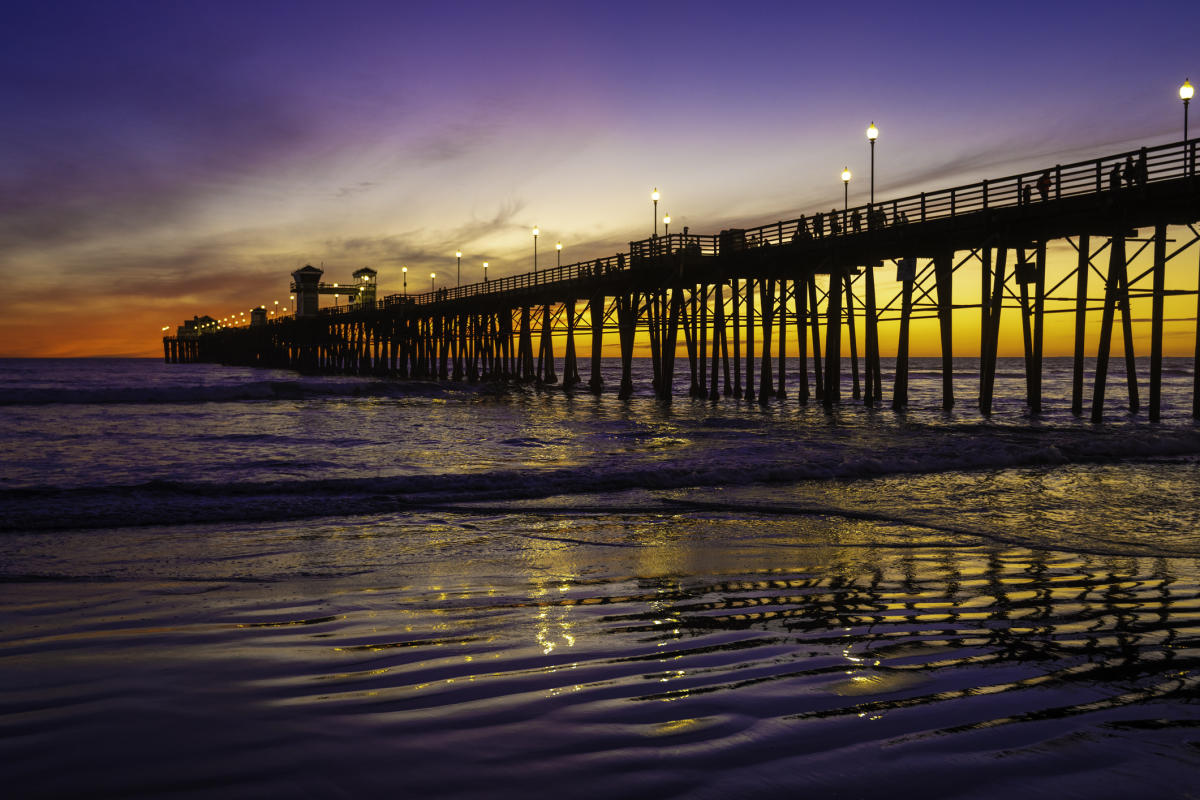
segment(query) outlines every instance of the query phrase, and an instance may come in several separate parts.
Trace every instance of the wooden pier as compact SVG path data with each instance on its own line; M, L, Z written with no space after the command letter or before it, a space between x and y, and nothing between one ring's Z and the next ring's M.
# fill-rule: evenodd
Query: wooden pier
M621 358L619 397L633 394L632 360L639 345L651 354L654 393L669 401L680 343L686 355L691 397L773 401L789 396L830 406L850 400L881 407L885 401L880 354L881 335L895 333L896 361L889 405L902 410L908 403L910 333L913 320L935 318L940 332L943 408L955 405L953 312L979 313L979 409L991 413L1003 315L1020 314L1027 403L1032 414L1041 411L1046 314L1074 314L1072 411L1085 413L1085 357L1096 356L1089 413L1098 422L1103 416L1111 345L1119 311L1129 409L1140 409L1130 300L1151 297L1148 418L1160 419L1165 297L1196 294L1200 232L1199 140L1191 140L750 228L703 235L678 233L631 243L628 253L418 295L393 295L340 309L163 339L167 361L197 361L436 380L521 380L604 391L599 361L605 332L616 332ZM1047 288L1047 244L1065 240L1076 253L1074 270ZM887 300L876 294L875 269L895 269L899 290ZM955 302L955 275L978 279L978 302ZM1087 353L1087 324L1100 314L1099 347ZM590 337L590 363L580 365L576 337ZM1188 276L1185 288L1168 288L1167 268ZM1148 247L1151 266L1135 275L1129 269ZM1200 370L1196 370L1193 415L1200 418ZM1197 329L1195 357L1200 363L1200 333Z

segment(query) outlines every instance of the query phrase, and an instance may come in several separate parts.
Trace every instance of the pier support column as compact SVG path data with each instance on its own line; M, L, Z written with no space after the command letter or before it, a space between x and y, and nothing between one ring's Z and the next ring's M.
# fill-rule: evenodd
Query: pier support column
M539 350L539 369L538 380L545 384L555 384L558 380L554 363L553 340L553 321L550 304L545 304L543 308L541 340Z
M761 322L763 338L761 356L761 364L759 384L759 405L766 405L774 391L772 384L772 370L771 357L772 336L774 325L775 295L775 281L768 279L760 281L759 292L760 292Z
M527 305L522 305L521 311L518 352L517 356L519 363L518 372L522 380L530 381L536 379L536 373L533 360L532 349L531 308Z
M754 297L754 282L753 278L747 278L745 298L746 308L746 360L745 387L744 396L747 401L755 400L754 383L755 310Z
M823 400L825 384L821 356L820 317L815 275L811 274L806 278L809 301L809 326L811 331L812 353L815 399Z
M908 399L909 345L909 330L912 307L913 284L915 279L912 275L906 275L902 281L902 304L895 365L895 371L892 408L898 411L906 408Z
M786 378L786 352L787 330L787 283L786 279L780 279L778 297L778 353L777 382L775 394L776 399L782 400L786 398L785 382Z
M1125 234L1123 231L1112 236L1110 246L1110 262L1106 285L1101 327L1096 362L1091 419L1095 424L1102 421L1107 374L1109 363L1114 312L1119 304L1119 296L1122 284L1121 275L1125 270Z
M798 383L797 396L800 404L807 404L810 398L808 373L807 316L807 303L806 280L802 278L797 278L792 281L797 340L797 360L798 368L797 375Z
M697 374L698 361L696 353L697 336L696 325L698 310L696 285L689 285L689 297L688 304L691 310L681 308L685 338L685 342L689 363L690 377L689 396L696 397L702 394L699 384L703 379L702 374ZM680 305L684 303L681 298Z
M1074 330L1074 340L1071 411L1074 416L1082 415L1087 303L1087 296L1090 267L1090 237L1082 234L1078 241Z
M1007 248L997 248L993 287L989 294L988 329L987 334L983 339L984 348L983 367L980 378L980 390L979 409L985 416L991 414L993 393L997 359L999 331L1006 278L1005 273Z
M578 372L575 339L575 331L577 319L576 312L577 302L575 298L569 298L564 305L567 317L567 340L564 360L563 387L572 387L580 382L580 377Z
M830 272L827 295L826 346L823 404L827 409L840 402L840 357L842 313L841 304L843 274L835 270Z
M634 343L639 312L640 298L636 292L631 294L616 297L618 324L621 352L621 379L618 397L623 400L631 398L633 393L631 370Z
M848 272L843 278L845 294L845 313L849 343L852 375L852 399L857 400L861 399L861 391L857 342L857 333L854 312L854 298L852 284L852 277Z
M948 411L954 407L953 373L953 338L952 334L953 310L953 253L945 252L936 256L934 261L935 271L935 285L937 300L942 363L941 367L942 379L943 410Z
M740 361L740 280L735 278L731 281L732 289L732 317L733 339L733 377L734 385L733 396L739 400L742 396Z
M1155 226L1154 241L1154 249L1152 305L1151 353L1149 399L1149 418L1153 423L1161 420L1161 380L1162 376L1166 251L1166 225L1160 224Z
M589 298L589 316L591 339L589 390L595 394L599 394L603 387L603 381L601 375L601 362L605 308L605 298L602 294Z

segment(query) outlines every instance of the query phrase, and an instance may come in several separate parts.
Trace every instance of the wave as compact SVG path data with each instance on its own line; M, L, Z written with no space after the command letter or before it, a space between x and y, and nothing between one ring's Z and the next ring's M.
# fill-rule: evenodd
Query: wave
M568 467L505 468L486 471L285 480L156 480L138 484L65 487L16 487L0 489L0 531L19 532L221 522L247 522L395 513L461 504L497 503L560 496L577 498L638 490L665 490L781 484L817 480L854 480L892 475L1004 469L1045 465L1188 457L1200 457L1200 430L1138 428L1121 431L1054 429L1007 429L1003 427L962 425L933 440L901 437L848 446L825 442L812 447L782 447L769 452L744 450L737 446L717 452L636 463L603 461ZM537 446L537 440L512 441L518 447Z
M172 404L301 400L315 398L387 398L434 397L487 391L488 387L463 384L448 385L419 381L375 381L359 379L301 379L297 380L262 380L235 384L150 386L126 386L95 388L0 388L0 407L6 406Z

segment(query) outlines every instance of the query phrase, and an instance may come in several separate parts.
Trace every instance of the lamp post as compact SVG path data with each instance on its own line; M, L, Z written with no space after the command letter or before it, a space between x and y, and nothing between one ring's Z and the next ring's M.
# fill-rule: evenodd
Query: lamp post
M1190 100L1194 95L1194 88L1186 78L1185 81L1179 89L1179 96L1183 103L1184 107L1184 140L1188 140L1188 109Z
M488 260L482 262L483 270L483 276L485 285L488 281L488 277L487 272L489 264Z
M844 185L844 204L842 226L843 233L846 232L848 205L848 185L852 176L851 172L847 166L840 175Z
M537 265L537 240L540 233L539 227L535 225L532 230L533 240L534 240L533 263L533 270L536 283Z
M654 231L654 235L657 236L658 219L657 210L657 205L660 198L660 194L656 187L651 194L651 198L653 202Z
M403 293L406 298L407 296L407 274L408 270L407 266L402 266L403 284Z
M561 269L561 252L563 247L561 242L556 242L557 267Z
M868 219L869 220L873 211L874 199L874 157L875 143L879 133L878 129L872 121L866 132L867 137L870 144L870 193Z
M430 272L431 284L431 293L436 291L436 273Z
M669 238L669 226L671 219L670 215L666 214L663 218L664 228L664 236Z
M461 286L461 262L462 254L461 250L456 250L457 267L457 271L456 286Z

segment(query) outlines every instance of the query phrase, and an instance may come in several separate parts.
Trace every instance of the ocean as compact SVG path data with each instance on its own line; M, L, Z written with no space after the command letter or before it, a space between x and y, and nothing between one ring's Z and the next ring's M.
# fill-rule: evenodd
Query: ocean
M635 397L619 401L615 360L603 396L552 387L442 384L129 359L0 360L0 777L8 797L343 797L369 792L402 797L730 798L770 792L828 798L1200 797L1200 428L1191 419L1192 359L1166 359L1163 422L1127 412L1121 360L1113 359L1107 420L1099 426L1069 414L1070 359L1047 359L1044 414L1026 413L1021 359L1000 359L993 416L976 411L977 360L960 359L956 409L941 411L939 360L913 359L908 412L797 402L793 375L788 399L767 404L689 399L682 361L673 404L650 395L649 362L635 364Z

